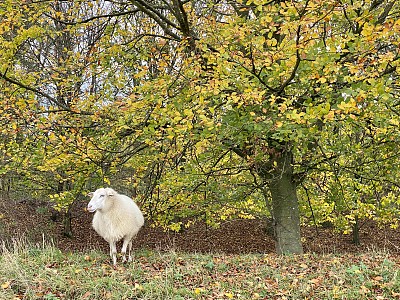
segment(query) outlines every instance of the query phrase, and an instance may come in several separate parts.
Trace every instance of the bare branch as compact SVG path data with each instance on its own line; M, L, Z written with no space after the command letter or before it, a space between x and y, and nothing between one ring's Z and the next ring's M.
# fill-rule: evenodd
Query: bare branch
M168 26L172 26L171 27L181 31L181 28L164 16L146 1L138 0L136 1L132 0L131 2L135 5L143 12L155 21L165 32L176 40L179 41L181 40L181 37L169 29Z
M50 18L55 21L65 25L73 25L89 23L90 22L99 19L107 18L109 19L115 17L127 15L135 13L141 10L137 9L135 10L126 11L122 12L118 12L107 14L99 15L95 16L79 21L65 21L58 18L56 18L47 13L43 14L46 16Z

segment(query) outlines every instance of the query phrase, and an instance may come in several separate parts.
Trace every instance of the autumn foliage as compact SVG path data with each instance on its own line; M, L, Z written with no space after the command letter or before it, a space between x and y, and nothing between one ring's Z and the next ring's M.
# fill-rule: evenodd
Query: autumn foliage
M399 213L398 159L399 91L398 81L400 30L400 7L396 1L262 1L130 1L126 4L104 1L9 1L0 3L0 80L2 155L0 173L4 179L13 178L13 184L34 191L35 196L45 196L68 216L68 207L89 190L102 185L110 185L137 198L147 215L154 223L180 230L200 218L213 225L228 218L268 217L272 219L279 253L302 253L299 224L331 224L342 230L357 233L359 219L368 218L396 226Z

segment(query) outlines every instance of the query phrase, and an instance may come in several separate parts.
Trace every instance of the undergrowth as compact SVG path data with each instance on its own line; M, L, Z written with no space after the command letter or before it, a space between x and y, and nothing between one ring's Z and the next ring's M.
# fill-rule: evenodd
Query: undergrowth
M8 245L3 244L0 250L0 299L163 299L335 299L400 299L400 258L376 251L359 254L322 255L282 256L257 254L239 255L180 253L172 251L166 252L143 250L136 251L134 262L113 268L110 264L107 254L94 251L87 253L64 253L50 244L32 245L24 241L17 241Z

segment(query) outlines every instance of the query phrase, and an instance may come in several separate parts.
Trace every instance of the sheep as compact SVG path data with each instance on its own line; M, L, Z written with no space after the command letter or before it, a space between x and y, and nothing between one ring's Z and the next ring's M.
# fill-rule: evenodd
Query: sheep
M95 231L109 243L110 247L110 256L112 260L115 268L117 261L117 252L116 243L122 239L123 239L123 243L121 251L123 259L122 261L126 263L126 252L128 248L128 262L132 261L131 253L132 241L136 236L139 231L144 224L144 218L142 213L139 208L133 200L127 196L118 193L111 188L100 188L93 192L88 194L91 198L91 199L87 206L87 210L92 213L95 212L92 222L92 225Z

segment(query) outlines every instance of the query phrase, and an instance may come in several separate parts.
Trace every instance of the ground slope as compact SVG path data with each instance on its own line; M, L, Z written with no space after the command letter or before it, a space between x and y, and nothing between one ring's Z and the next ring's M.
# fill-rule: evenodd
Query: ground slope
M53 241L60 249L68 252L83 251L90 249L101 249L108 252L108 244L95 233L91 226L91 220L93 215L84 210L86 202L78 202L73 206L72 214L73 238L63 237L62 232L63 227L61 217L56 214L44 203L29 201L16 201L0 199L0 240L6 241L23 236L35 242L40 242L44 239ZM153 228L147 223L134 243L135 248L145 248L161 250L173 249L178 251L199 252L251 253L269 253L274 252L274 242L272 237L267 234L265 221L259 220L234 220L225 222L217 229L211 228L202 223L197 224L181 233L167 232L159 228ZM359 252L378 249L388 251L394 254L400 254L400 229L382 228L371 222L366 222L360 230L361 246L356 246L351 243L351 236L339 234L328 228L321 228L317 229L312 227L302 229L303 244L306 252L327 253Z

